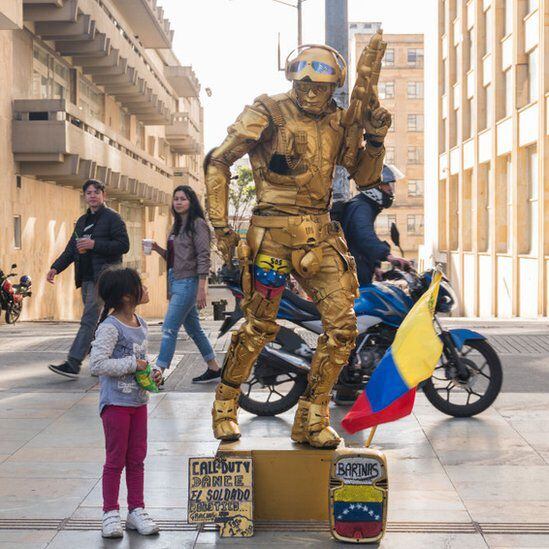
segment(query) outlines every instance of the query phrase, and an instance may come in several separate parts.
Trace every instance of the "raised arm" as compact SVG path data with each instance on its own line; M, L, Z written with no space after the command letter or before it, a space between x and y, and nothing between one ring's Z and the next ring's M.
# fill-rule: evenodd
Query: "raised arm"
M234 162L246 154L255 146L270 123L268 114L259 103L255 102L252 106L247 106L237 119L228 129L228 134L222 144L208 153L205 160L205 181L207 193L207 209L210 221L213 226L218 246L226 261L229 262L240 237L229 227L228 219L229 209L228 205L230 176L230 168Z
M386 44L382 39L382 33L378 32L371 39L369 44L364 48L357 65L357 80L352 91L350 104L342 122L345 129L345 136L340 159L342 165L346 167L351 176L359 187L367 187L379 184L382 170L385 150L383 144L386 135L392 123L391 114L384 108L380 104L377 91L377 85Z

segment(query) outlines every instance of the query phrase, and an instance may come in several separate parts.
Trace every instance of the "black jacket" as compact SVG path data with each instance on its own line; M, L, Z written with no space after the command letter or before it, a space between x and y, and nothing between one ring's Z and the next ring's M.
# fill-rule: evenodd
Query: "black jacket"
M95 280L106 266L121 263L123 254L129 252L129 239L125 223L117 212L103 205L97 212L94 227L91 237L95 242L94 248L86 252L91 255L91 259ZM90 212L89 208L86 213L80 217L76 223L75 229L64 251L50 267L60 273L75 262L75 284L78 289L82 284L82 276L79 269L80 255L76 247L76 235L83 236L86 218Z
M379 265L379 262L385 260L390 253L391 248L388 243L380 240L376 235L374 225L377 217L383 209L360 193L347 202L342 217L342 225L350 252L354 257L357 265L358 277L361 286L371 284L375 268Z

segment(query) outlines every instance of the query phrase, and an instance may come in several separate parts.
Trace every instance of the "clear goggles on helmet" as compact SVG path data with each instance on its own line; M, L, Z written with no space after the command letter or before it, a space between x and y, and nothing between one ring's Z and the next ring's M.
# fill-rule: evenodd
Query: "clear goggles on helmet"
M315 72L319 74L328 75L335 75L336 71L333 67L325 63L318 61L314 61L310 62L308 61L303 60L299 61L295 61L290 64L289 71L293 73L298 73L303 71L309 64Z

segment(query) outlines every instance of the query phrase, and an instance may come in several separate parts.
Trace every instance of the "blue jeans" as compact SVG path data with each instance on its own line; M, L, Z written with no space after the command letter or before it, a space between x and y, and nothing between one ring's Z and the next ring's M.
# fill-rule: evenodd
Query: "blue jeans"
M215 354L200 324L196 304L198 288L198 277L192 277L174 280L171 269L169 273L170 293L170 301L163 325L160 351L156 365L162 368L169 368L175 352L177 337L182 324L187 333L195 343L206 362L215 359Z

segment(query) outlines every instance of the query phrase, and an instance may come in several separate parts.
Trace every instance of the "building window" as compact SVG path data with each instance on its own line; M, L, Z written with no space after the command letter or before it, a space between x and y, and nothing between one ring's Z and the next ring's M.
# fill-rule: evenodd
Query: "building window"
M422 197L423 195L423 180L414 179L410 179L409 181L408 179L408 196L411 197Z
M389 234L392 223L396 223L396 215L388 215L382 214L377 217L375 225L376 225L376 231L380 234Z
M407 99L422 99L424 94L423 93L423 82L408 82L407 87Z
M70 97L70 75L68 66L60 60L40 46L36 42L33 46L33 65L32 94L34 98L43 99L62 99Z
M419 214L409 214L407 217L407 233L411 235L422 235L423 233L424 224L423 215Z
M120 127L120 131L121 135L128 139L130 138L131 115L121 108L119 113Z
M446 66L446 62L445 58L442 62L442 70L441 91L441 95L445 95L447 90L447 81Z
M144 237L143 217L144 209L142 206L123 202L120 205L120 214L126 225L130 244L130 249L128 253L124 255L124 265L135 269L141 272L143 257L141 247L141 242Z
M493 30L492 13L492 9L488 8L484 13L484 27L485 33L484 31L483 55L490 53L492 49Z
M80 109L86 114L102 122L104 114L104 95L101 91L88 81L81 77L79 80L79 93L78 100Z
M390 99L394 98L395 94L395 83L393 82L384 82L379 84L379 98L382 99Z
M512 71L510 67L504 74L504 78L505 110L505 117L512 115L514 101L513 92L513 80Z
M536 146L527 147L526 155L527 153L527 178L528 192L527 203L529 239L528 254L537 255L539 238L538 223L539 182L538 173L538 155Z
M539 7L539 0L528 0L528 13L530 13Z
M394 53L395 55L394 49L390 48L392 49L386 49L384 57L382 61L382 65L385 66L394 66Z
M14 237L14 244L13 244L15 249L21 249L22 245L22 240L21 219L21 215L17 215L13 217Z
M537 101L538 97L538 87L539 83L538 76L538 50L537 48L528 53L528 103L532 102Z
M16 175L16 187L17 189L21 189L22 187L22 179L21 175Z
M504 36L509 35L513 30L513 0L503 0L504 20Z
M511 254L512 251L512 207L513 185L512 160L510 154L506 160L505 164L506 204L506 251Z
M385 163L388 164L395 164L395 147L389 146L390 147L386 147L385 154Z
M412 132L419 132L423 131L424 125L424 119L423 115L419 114L407 114L407 131Z
M470 138L472 134L473 120L472 114L473 110L472 99L467 99L464 105L463 128L463 140L466 140Z
M419 67L423 67L423 49L417 48L410 48L407 52L407 64L410 66Z
M477 233L478 239L478 252L485 252L489 250L490 242L490 232L491 228L489 220L490 218L490 182L491 168L489 163L484 163L478 168L477 187L478 194L477 199L478 209L477 211L478 219L477 223L478 227Z
M486 87L486 127L491 128L494 123L494 88L491 84Z
M408 151L407 164L423 164L423 150L421 147L413 146L409 146Z
M139 122L137 126L136 140L136 144L138 148L144 150L145 144L145 128L143 123Z

